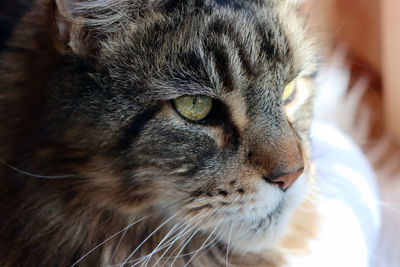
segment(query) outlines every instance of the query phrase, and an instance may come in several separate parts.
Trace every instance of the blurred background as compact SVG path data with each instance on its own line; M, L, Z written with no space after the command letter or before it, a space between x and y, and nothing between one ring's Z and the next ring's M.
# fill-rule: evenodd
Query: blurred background
M376 266L383 267L393 267L400 266L400 0L306 0L305 5L311 21L310 31L318 36L318 41L325 50L327 60L323 63L337 68L339 73L338 80L348 76L347 91L347 99L351 99L351 103L354 113L343 114L337 123L361 147L373 166L376 175L381 197L382 225L381 239L376 252ZM338 53L341 60L337 61Z
M322 41L327 41L327 47L335 48L338 44L347 48L347 56L352 72L356 76L366 75L370 80L370 84L376 95L380 97L383 110L384 127L399 145L400 143L400 122L399 117L400 111L398 103L400 100L400 80L397 78L400 73L400 18L399 14L400 10L400 1L396 0L309 0L308 4L312 6L311 10L315 26L316 35L321 36Z

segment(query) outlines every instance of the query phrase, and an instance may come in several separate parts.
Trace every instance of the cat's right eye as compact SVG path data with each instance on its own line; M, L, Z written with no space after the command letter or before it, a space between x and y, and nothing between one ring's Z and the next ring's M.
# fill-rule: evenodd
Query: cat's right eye
M210 97L202 95L197 95L195 96L183 96L178 98L174 100L174 104L177 111L181 116L189 120L194 122L198 122L206 118L210 113L212 109L213 105L213 99Z
M296 80L293 80L293 81L286 85L286 86L284 89L282 96L282 100L285 105L293 100L296 93L297 86L296 85Z

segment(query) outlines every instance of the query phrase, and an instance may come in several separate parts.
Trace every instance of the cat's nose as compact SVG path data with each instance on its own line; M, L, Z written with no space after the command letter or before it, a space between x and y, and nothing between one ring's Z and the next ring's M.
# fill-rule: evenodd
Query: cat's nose
M285 173L277 175L271 176L266 176L262 178L269 183L273 184L277 184L283 191L286 191L300 176L303 173L304 169L303 167L292 173Z
M281 142L276 148L269 144L265 145L260 145L252 150L255 151L248 154L249 163L257 169L260 173L262 178L268 183L277 185L284 191L288 189L297 180L304 170L304 161L300 147L297 144L294 138L291 143L286 138L286 142Z
M263 179L270 184L278 185L283 191L287 190L300 176L303 172L304 168L304 161L301 143L294 131L288 123L280 125L281 129L277 129L270 125L265 126L265 132L258 129L253 130L249 135L248 143L247 160L248 164L258 171L258 172ZM276 131L274 134L268 133L274 130ZM258 135L254 134L255 131Z

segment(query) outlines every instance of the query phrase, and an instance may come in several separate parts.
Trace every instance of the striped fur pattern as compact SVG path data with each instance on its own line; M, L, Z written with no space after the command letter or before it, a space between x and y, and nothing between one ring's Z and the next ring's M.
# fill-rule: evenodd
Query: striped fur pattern
M309 128L311 120L313 91L310 80L316 65L312 42L304 35L304 22L299 19L296 3L289 0L114 0L75 1L69 0L38 0L30 12L22 19L1 56L0 77L0 214L0 266L135 266L139 265L210 266L225 264L233 266L283 266L287 251L304 249L316 222L309 195L312 184L312 166L309 160ZM183 95L207 95L215 99L210 119L200 124L187 121L176 112L170 101ZM267 181L278 174L294 172L304 167L304 174L286 191ZM284 106L281 97L284 86L297 77L304 77L294 101Z

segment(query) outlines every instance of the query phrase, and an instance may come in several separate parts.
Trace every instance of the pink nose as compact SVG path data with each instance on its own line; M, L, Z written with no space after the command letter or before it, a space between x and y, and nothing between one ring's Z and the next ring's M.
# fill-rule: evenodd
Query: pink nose
M293 173L288 173L282 174L278 176L272 177L264 177L264 179L268 182L273 184L277 184L283 191L286 191L299 177L303 172L304 170L304 168L300 168L300 169Z

